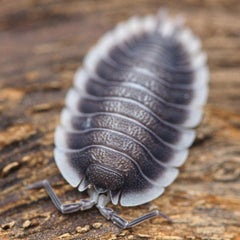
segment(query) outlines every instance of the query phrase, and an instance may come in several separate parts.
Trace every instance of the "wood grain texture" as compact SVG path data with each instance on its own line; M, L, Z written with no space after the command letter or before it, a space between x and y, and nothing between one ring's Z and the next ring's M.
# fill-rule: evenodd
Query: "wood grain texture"
M190 239L235 240L240 239L240 80L240 22L239 18L240 4L238 0L202 1L186 0L182 1L130 0L122 1L64 0L27 0L17 1L1 0L0 17L0 189L0 239L152 239L173 240ZM198 131L198 136L190 152L190 156L184 165L178 178L166 191L163 196L148 204L134 208L114 207L120 215L130 220L143 214L156 207L175 221L171 225L162 218L156 218L126 231L121 232L112 223L105 220L96 209L64 216L55 209L44 190L26 190L25 186L43 179L49 179L61 200L65 202L74 201L88 196L70 187L62 178L53 160L53 138L54 128L58 124L60 111L64 104L64 99L67 89L71 86L74 73L88 50L104 32L110 29L117 23L135 14L155 13L162 6L169 8L172 15L180 13L186 16L187 24L203 41L203 48L208 53L211 75L209 100L205 110L205 117Z

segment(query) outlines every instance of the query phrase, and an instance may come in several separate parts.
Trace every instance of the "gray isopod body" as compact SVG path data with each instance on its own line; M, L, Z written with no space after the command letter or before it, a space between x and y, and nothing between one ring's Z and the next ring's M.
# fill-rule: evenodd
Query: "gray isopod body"
M77 71L74 80L74 86L68 92L66 99L66 106L61 113L61 125L56 128L54 157L59 170L68 183L82 191L88 191L91 200L82 200L76 203L62 205L46 180L33 184L31 188L44 186L58 209L63 213L69 213L90 208L96 206L102 215L121 228L128 228L157 215L165 216L156 210L130 222L118 216L112 209L105 207L110 200L114 205L135 206L149 202L158 197L164 192L164 188L171 184L178 175L178 167L182 165L188 156L188 150L195 138L195 128L202 119L202 107L206 102L208 94L208 69L206 65L206 54L201 51L200 41L189 29L185 27L180 19L171 20L162 10L156 16L134 17L125 22L118 24L115 28L104 35L85 57L83 67Z

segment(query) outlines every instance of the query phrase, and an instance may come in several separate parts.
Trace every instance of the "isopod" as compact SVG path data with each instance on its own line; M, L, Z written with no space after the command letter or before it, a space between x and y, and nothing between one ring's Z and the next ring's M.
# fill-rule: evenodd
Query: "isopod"
M169 218L157 210L153 211L130 222L124 219L111 209L105 206L111 201L115 205L119 204L127 207L137 206L151 201L163 194L165 187L169 186L176 178L179 172L177 168L183 164L188 155L188 150L195 138L195 128L200 122L203 114L202 107L206 102L208 94L208 68L206 64L206 54L202 52L200 40L183 24L182 18L170 19L165 11L160 10L157 14L144 17L132 17L127 21L119 24L111 31L107 32L89 52L84 60L83 67L77 71L74 80L74 86L68 92L66 98L66 105L61 114L61 125L56 128L54 158L61 173L67 182L73 187L77 187L80 192L87 190L90 199L68 204L61 204L47 180L41 181L30 186L30 188L45 187L55 206L64 214L89 209L96 206L102 215L122 229L132 227L146 220L158 215Z

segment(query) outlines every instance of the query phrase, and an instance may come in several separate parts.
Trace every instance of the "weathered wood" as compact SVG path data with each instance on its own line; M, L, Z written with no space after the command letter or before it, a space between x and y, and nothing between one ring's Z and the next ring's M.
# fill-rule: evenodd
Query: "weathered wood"
M155 0L119 1L59 1L55 0L41 1L24 0L16 1L2 0L0 12L0 147L0 239L175 239L240 239L240 151L239 147L240 137L240 53L240 23L239 19L240 5L238 0L204 1L159 1ZM120 21L135 14L155 13L162 3L169 8L171 13L183 13L187 18L187 23L203 40L203 46L208 54L211 72L210 95L205 111L205 118L198 130L198 137L190 152L189 158L181 169L179 177L166 191L163 196L148 204L133 208L113 207L125 218L132 219L141 215L156 207L175 221L171 225L162 218L156 218L132 229L119 233L119 229L102 217L96 209L69 215L61 215L52 204L44 190L26 190L25 186L45 178L51 181L57 193L64 202L87 197L86 195L70 187L62 178L53 160L53 131L59 120L59 111L63 107L65 93L71 85L74 72L81 62L84 55L103 33Z

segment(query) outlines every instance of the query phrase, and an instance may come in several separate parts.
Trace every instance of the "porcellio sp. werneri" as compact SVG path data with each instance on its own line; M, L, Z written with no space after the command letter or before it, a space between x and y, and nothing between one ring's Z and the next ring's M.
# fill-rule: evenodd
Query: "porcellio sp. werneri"
M129 222L119 216L111 208L105 207L110 200L114 205L119 204L123 206L137 206L148 202L158 197L164 192L164 188L171 184L176 178L178 174L178 167L182 165L188 156L188 150L195 138L195 128L202 119L202 106L206 103L208 92L208 68L206 64L206 54L202 52L200 40L183 24L182 18L170 19L163 10L154 16L141 17L134 17L125 22L119 24L111 31L107 32L89 52L85 58L83 66L77 72L74 79L74 86L67 92L66 105L61 114L61 125L56 128L54 157L59 170L68 183L82 191L88 191L91 200L82 200L76 203L61 204L47 180L33 184L32 188L44 186L58 209L63 213L68 213L91 208L96 205L102 215L121 228L129 228L145 220L158 215L166 216L156 210Z

